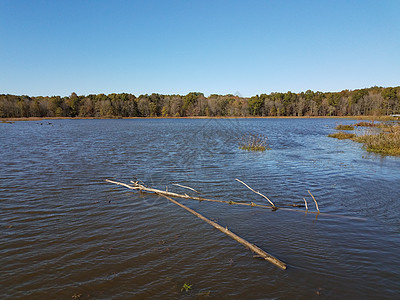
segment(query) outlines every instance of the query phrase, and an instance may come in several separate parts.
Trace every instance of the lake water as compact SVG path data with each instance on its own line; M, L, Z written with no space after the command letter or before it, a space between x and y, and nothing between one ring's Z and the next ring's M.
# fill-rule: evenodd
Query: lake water
M359 143L327 138L337 124L351 124L355 121L339 119L133 119L129 120L62 120L17 122L13 124L0 124L0 205L1 215L0 266L0 298L5 299L187 299L394 299L400 296L400 158L368 154ZM284 271L269 263L254 256L249 250L163 197L133 191L105 182L108 178L127 183L136 178L151 187L189 194L194 193L171 184L176 183L194 188L209 198L267 204L265 200L234 180L238 177L256 190L266 195L277 205L304 203L303 196L307 199L310 211L315 211L315 206L307 190L311 191L318 202L322 214L305 213L303 208L273 211L269 209L178 199L182 203L215 221L285 262L289 268ZM271 150L263 152L249 152L238 149L238 138L249 132L268 135ZM185 282L193 286L188 292L180 291Z

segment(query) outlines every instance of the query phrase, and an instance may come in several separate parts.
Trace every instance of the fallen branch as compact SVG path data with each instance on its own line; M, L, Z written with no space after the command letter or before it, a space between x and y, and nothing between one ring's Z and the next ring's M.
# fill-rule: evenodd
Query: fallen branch
M242 181L238 179L234 179L237 181L241 183L247 187L248 188L255 193L260 195L266 199L271 204L273 208L277 208L276 207L274 204L269 198L257 191L256 191L250 187L245 183Z
M123 186L133 190L143 191L176 198L190 199L194 200L212 202L220 203L224 203L232 205L236 205L251 206L265 208L273 208L272 206L266 205L255 204L231 201L213 199L209 199L207 198L190 196L186 194L184 195L156 189L146 187L136 182L131 181L131 183L135 185L133 186L123 183L107 179L104 181L111 183Z
M142 191L150 191L155 193L167 199L177 205L183 208L196 216L214 227L237 241L251 250L257 254L257 257L261 257L275 265L284 270L286 269L286 264L266 252L255 245L248 242L242 238L232 232L226 228L223 227L217 223L210 220L200 214L166 195L169 194L176 195L175 197L195 199L201 197L191 197L187 195L182 195L159 190L146 187L136 182L130 181L136 186L131 186L127 184L106 179L107 182L119 185L126 187L130 189ZM224 202L229 203L228 201L207 199L207 201L220 202ZM250 206L258 206L251 202ZM240 203L234 203L237 204L242 204Z
M211 199L199 197L195 197L173 193L156 189L148 188L135 182L131 182L137 186L133 186L123 183L107 179L105 181L114 184L123 186L129 189L146 192L153 193L160 195L164 195L172 197L175 197L200 201L214 202L219 203L224 203L232 205L238 205L263 208L272 209L279 208L281 210L295 212L305 212L302 210L289 208L279 207L275 207L267 205L263 205L252 203L247 203L231 201ZM312 211L308 211L309 214L320 214L326 216L342 218L354 220L359 220L363 221L367 219L364 218L351 216L340 215L336 214L322 213L318 210L317 212Z
M309 190L308 191L309 195L310 194L314 201L316 206L316 208L319 214L319 211L320 213L319 208L317 202L315 198Z
M159 194L171 202L183 208L189 212L196 216L220 231L229 236L252 251L257 254L257 256L262 258L266 260L284 270L286 269L286 264L273 256L269 254L255 245L248 242L239 236L235 234L226 228L223 227L217 223L212 221L200 214L186 206L175 200L165 195Z
M236 241L245 246L255 253L257 253L261 257L266 260L275 265L283 270L287 269L286 268L286 264L278 259L269 254L255 245L250 243L244 239L239 236L235 234L227 228L225 228L218 224L208 219L202 215L190 208L167 196L161 195L166 198L173 203L185 209L189 212L193 214L197 217L201 219L205 222L211 225L215 228L224 233L232 238Z

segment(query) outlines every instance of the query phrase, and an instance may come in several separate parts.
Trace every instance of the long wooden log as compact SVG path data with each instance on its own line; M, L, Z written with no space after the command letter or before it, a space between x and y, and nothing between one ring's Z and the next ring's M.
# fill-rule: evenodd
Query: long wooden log
M136 182L131 182L136 186L131 186L127 184L106 179L107 182L119 185L135 190L143 190L153 192L167 199L173 203L183 208L196 216L214 227L248 248L257 254L257 257L260 257L270 262L275 265L284 270L286 269L286 264L273 256L269 254L255 245L248 242L242 238L232 232L226 228L223 227L217 223L212 221L188 207L173 199L166 195L169 194L176 195L176 197L185 198L201 198L199 197L190 197L187 195L184 196L179 194L172 193L155 189L147 188L141 185ZM224 200L214 200L217 202L220 202ZM223 202L228 202L227 200Z
M257 254L257 257L260 257L266 260L284 270L287 268L285 263L264 251L257 246L253 244L248 242L239 236L215 222L210 220L199 213L190 208L171 198L165 195L159 194L171 202L185 209L186 210L212 226L222 232L248 248L252 251Z

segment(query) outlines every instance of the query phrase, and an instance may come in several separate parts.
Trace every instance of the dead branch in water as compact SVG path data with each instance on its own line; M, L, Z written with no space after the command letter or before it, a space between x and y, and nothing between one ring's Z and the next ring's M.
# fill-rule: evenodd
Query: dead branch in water
M153 193L155 193L159 195L163 195L176 198L190 199L194 200L212 202L220 203L224 203L232 205L239 205L257 207L266 208L270 209L274 207L268 205L264 205L252 203L247 203L231 201L212 199L207 198L190 196L186 194L184 195L156 189L146 187L136 182L130 182L135 185L133 186L123 183L107 179L104 181L111 183L123 186L133 190L143 191Z
M248 203L231 201L212 199L202 197L190 196L186 194L179 194L171 192L150 188L138 183L138 181L130 181L134 186L111 180L107 179L104 181L115 184L123 186L129 189L158 194L159 195L165 195L170 197L188 199L200 201L214 202L219 203L223 203L233 205L238 205L254 207L265 208L271 209L275 210L279 208L280 210L295 211L299 212L302 210L299 210L274 206L259 204L253 203L255 202ZM292 204L294 205L286 205L295 207L299 205ZM318 212L311 212L309 213L320 213Z
M307 210L308 212L308 207L307 202L305 198L303 198L303 199L305 203L306 212Z
M308 191L309 195L310 194L314 201L316 206L316 208L319 214L319 211L320 213L319 208L317 202L315 198L309 190Z
M136 185L133 186L123 183L107 179L104 181L111 183L123 186L129 189L145 192L154 193L160 195L164 195L176 198L176 197L186 199L211 202L222 203L233 205L239 205L253 207L272 209L276 209L277 208L269 205L264 205L252 203L247 203L231 201L211 199L200 197L196 197L185 195L178 194L160 190L156 189L148 188L143 185L139 184L138 181L132 183ZM356 220L365 220L365 218L350 216L339 215L337 214L322 213L318 210L317 212L311 211L306 211L310 214L315 214L319 215L320 214L326 216ZM279 207L280 210L295 212L304 212L303 210L295 209L291 208Z
M277 208L276 207L274 204L269 198L257 191L256 191L250 187L245 183L242 181L238 179L234 179L237 181L241 183L247 187L248 188L255 193L260 195L266 199L271 204L273 208Z
M212 221L208 219L202 215L171 198L169 196L190 199L202 200L216 202L220 202L229 203L233 201L228 201L208 199L197 197L191 197L187 195L182 195L178 194L145 187L137 182L132 182L133 186L123 183L106 179L107 182L115 184L126 187L130 189L142 191L153 192L167 199L173 203L183 208L227 235L248 248L257 254L256 257L260 257L270 262L275 265L284 270L286 269L286 264L273 256L269 254L255 245L248 242L242 238L217 223ZM252 206L256 206L267 207L265 206L257 205L253 203L247 205ZM246 204L244 203L234 203L237 204Z
M248 242L242 238L232 232L226 228L223 227L217 223L212 221L200 214L186 206L171 198L165 195L159 194L171 202L183 208L212 226L225 234L229 236L255 253L260 257L266 260L284 270L286 269L286 264L273 256L269 254L255 245Z

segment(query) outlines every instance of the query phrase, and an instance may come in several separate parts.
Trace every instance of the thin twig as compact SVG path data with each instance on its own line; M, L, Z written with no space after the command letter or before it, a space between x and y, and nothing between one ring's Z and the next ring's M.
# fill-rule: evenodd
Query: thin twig
M308 211L308 207L307 202L305 198L303 198L305 203L306 211Z
M201 193L196 190L190 187L178 184L173 183L171 184L177 186L188 189L200 194Z
M265 199L269 201L269 203L274 207L272 208L276 208L276 207L272 201L266 196L257 191L256 191L247 185L247 184L240 180L236 178L235 180L241 183L247 187L248 188L255 193L260 195L265 198Z
M308 191L308 192L312 197L315 203L317 211L318 211L318 214L320 212L319 209L317 202L315 198L309 190Z

